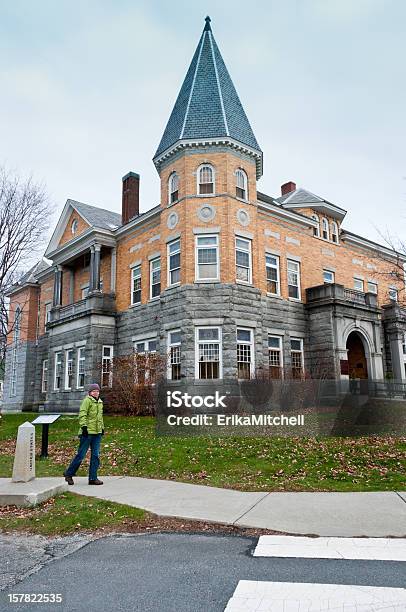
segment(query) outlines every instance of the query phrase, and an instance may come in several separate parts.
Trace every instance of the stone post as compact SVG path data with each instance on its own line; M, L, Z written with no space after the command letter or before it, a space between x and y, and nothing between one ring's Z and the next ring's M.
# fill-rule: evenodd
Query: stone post
M57 307L62 305L62 266L56 264L54 272L54 284L53 303L53 307Z
M90 256L89 277L89 293L91 293L94 289L94 259L95 253L93 244L90 248Z
M101 245L99 244L95 244L94 247L94 285L93 290L98 291L100 290L100 258Z
M26 422L18 427L17 441L12 476L12 482L27 482L35 478L35 426L28 422Z

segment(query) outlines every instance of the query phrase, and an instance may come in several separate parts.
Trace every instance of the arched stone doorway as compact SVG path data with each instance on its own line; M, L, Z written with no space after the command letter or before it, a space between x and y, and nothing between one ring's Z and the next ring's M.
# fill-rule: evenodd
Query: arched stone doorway
M365 348L363 340L359 333L354 331L349 334L346 344L348 358L349 376L351 378L364 379L368 379L368 372L367 357L365 352Z

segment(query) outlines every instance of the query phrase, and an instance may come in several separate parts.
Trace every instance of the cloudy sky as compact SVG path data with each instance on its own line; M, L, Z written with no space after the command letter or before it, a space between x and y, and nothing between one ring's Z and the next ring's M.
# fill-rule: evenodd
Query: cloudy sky
M406 120L405 36L406 4L403 0L231 0L196 2L187 1L87 0L0 0L0 164L45 183L55 209L54 222L68 197L120 212L121 202L121 177L131 169L141 174L141 210L146 210L159 202L159 181L152 159L202 31L206 14L211 15L213 32L264 154L264 175L257 188L271 195L279 195L281 184L289 179L348 210L344 224L347 229L382 242L379 231L406 238Z

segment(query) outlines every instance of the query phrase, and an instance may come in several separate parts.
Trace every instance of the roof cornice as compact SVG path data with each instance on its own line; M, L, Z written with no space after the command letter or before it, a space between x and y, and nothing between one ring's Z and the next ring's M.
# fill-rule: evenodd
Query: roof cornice
M354 245L360 247L371 250L380 255L384 255L392 261L396 261L400 260L401 262L406 263L406 254L403 254L365 238L361 237L346 230L341 230L340 236L340 240Z
M308 227L316 227L318 226L317 222L310 218L300 214L292 212L283 208L280 206L269 203L266 203L262 201L257 201L258 208L271 212L276 216L279 216L286 220L292 221Z
M153 159L154 164L158 172L162 163L181 150L189 148L197 148L203 146L227 146L247 154L255 159L257 171L256 172L257 180L263 175L263 155L262 151L254 149L228 136L224 136L224 137L212 139L205 138L191 139L185 139L179 140L170 147L164 151L158 156Z

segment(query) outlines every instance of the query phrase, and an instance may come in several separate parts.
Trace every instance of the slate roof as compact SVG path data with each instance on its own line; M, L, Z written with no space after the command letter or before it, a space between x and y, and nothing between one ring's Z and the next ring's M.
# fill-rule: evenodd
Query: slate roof
M6 292L6 295L10 295L14 292L21 288L23 285L33 283L33 284L37 283L37 275L52 267L44 258L42 258L16 281Z
M276 199L278 203L283 205L284 203L295 204L302 204L319 203L326 202L324 199L302 188L299 188L294 191L287 194Z
M111 211L93 206L70 199L66 202L72 206L73 206L82 217L92 226L102 229L106 229L113 230L122 225L122 221L121 214Z
M183 83L156 153L154 159L181 139L219 138L227 136L257 151L261 151L212 33L210 23L210 18L206 16L206 24Z

